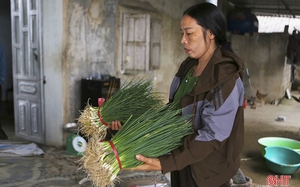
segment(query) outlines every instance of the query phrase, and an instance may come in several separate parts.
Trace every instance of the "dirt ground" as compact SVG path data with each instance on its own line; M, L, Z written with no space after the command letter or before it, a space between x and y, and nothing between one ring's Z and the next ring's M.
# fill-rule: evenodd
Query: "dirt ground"
M296 140L300 140L300 135L299 131L300 125L300 102L299 102L292 98L290 99L285 98L277 105L272 105L268 104L260 106L260 104L256 101L256 109L252 109L248 105L245 110L245 143L244 148L242 154L242 163L241 168L244 175L250 177L253 183L252 187L259 187L268 186L267 177L279 175L269 170L265 164L264 158L261 155L261 149L258 143L258 139L264 137L280 137L291 138ZM300 169L292 175L288 185L281 185L284 186L289 186L296 187L300 186ZM298 92L294 91L290 94L299 99L300 95ZM285 117L286 121L276 121L279 116Z

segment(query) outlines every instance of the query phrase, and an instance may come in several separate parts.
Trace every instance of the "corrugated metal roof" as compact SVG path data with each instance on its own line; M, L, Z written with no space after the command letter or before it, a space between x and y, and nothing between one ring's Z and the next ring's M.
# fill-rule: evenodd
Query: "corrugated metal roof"
M226 0L231 3L235 6L235 7L251 9L251 12L255 14L256 15L289 15L292 17L300 17L300 0Z
M300 31L300 18L283 17L267 16L257 16L259 26L258 28L258 32L261 33L280 33L284 32L284 29L287 24L289 27L288 31L290 35L291 33L292 35L293 30L296 29L299 31Z

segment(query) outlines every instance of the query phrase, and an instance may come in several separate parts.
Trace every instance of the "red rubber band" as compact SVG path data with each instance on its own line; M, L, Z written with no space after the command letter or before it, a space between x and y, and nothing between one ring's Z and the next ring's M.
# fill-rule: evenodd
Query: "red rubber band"
M98 105L100 108L103 104L105 100L104 98L98 98Z
M122 169L122 167L120 159L117 151L112 141L109 141L110 144L114 152L116 158L118 162L119 168Z
M109 124L104 121L101 115L100 111L100 107L99 106L98 112L98 116L102 124L106 126L109 126Z
M105 100L104 98L98 98L98 107L99 105L98 112L98 116L102 124L106 126L109 126L109 124L105 122L101 115L100 111L100 107L101 107Z

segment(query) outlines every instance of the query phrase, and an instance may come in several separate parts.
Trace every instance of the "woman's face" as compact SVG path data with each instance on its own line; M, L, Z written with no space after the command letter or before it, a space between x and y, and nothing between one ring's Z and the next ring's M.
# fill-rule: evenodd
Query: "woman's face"
M184 49L187 54L192 58L199 59L212 56L213 52L216 47L214 39L214 35L209 31L211 30L206 30L198 24L197 24L196 20L191 17L187 15L184 15L181 20L180 24L182 36L181 42L184 46Z

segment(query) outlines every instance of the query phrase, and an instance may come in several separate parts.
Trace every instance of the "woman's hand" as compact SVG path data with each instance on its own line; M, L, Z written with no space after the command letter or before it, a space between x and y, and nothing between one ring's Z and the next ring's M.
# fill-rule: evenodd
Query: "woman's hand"
M162 170L160 160L157 158L148 158L144 156L139 154L140 155L136 155L136 159L140 161L144 162L144 164L139 166L135 168L131 168L134 170L138 170L149 171L151 170L160 171Z
M112 130L117 130L121 129L122 125L120 121L116 120L112 122L109 126Z

